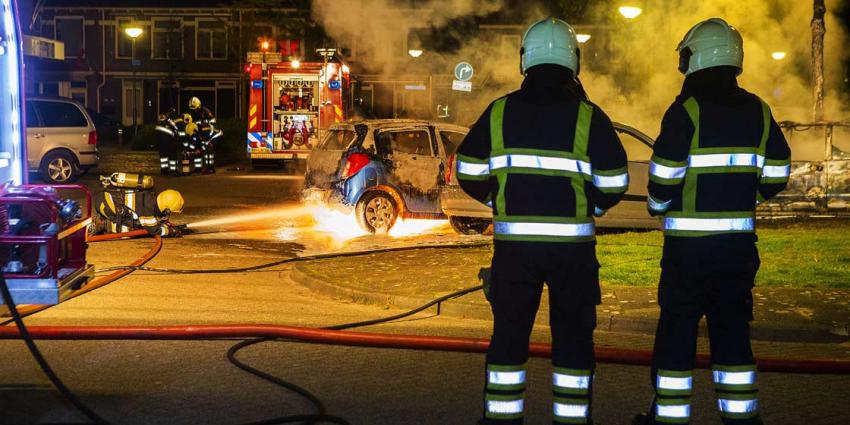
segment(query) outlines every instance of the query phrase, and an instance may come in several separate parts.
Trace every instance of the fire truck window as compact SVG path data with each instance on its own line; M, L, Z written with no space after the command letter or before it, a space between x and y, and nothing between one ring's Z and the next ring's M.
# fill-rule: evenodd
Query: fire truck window
M44 123L44 127L84 127L88 126L88 122L77 106L71 103L57 102L38 102L36 103Z
M356 139L356 133L351 130L329 130L321 146L321 149L326 150L344 150Z
M381 133L380 137L388 141L393 153L401 153L417 155L432 155L431 141L428 132L424 130L414 130L410 131L401 131Z
M618 132L618 135L626 153L628 161L645 162L649 161L652 155L652 148L642 141L629 133L625 132Z
M462 133L447 131L443 131L439 133L443 141L444 145L447 155L453 155L456 151L467 134Z

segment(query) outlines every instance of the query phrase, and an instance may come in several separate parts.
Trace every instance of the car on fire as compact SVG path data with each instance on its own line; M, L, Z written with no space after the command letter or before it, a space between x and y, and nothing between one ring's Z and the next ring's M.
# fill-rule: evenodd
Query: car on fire
M305 178L305 199L320 201L335 209L354 214L361 228L370 233L388 232L398 218L448 219L454 230L463 234L483 233L490 224L492 214L490 208L468 197L457 185L454 169L454 154L469 129L458 125L417 120L386 119L336 124L329 129L308 160ZM634 128L615 123L630 159L629 168L632 179L629 190L622 202L597 221L601 227L658 228L658 221L650 217L646 209L646 187L652 139Z
M627 153L630 181L628 190L619 204L612 208L602 217L596 219L596 227L623 228L658 228L660 224L658 220L650 216L646 208L649 161L651 157L653 140L648 136L633 127L618 123L613 124ZM492 221L492 209L465 194L459 186L455 175L451 174L443 188L441 196L442 210L448 218L453 229L460 234L476 234L484 232ZM454 168L454 153L462 138L448 148L450 152L449 163Z

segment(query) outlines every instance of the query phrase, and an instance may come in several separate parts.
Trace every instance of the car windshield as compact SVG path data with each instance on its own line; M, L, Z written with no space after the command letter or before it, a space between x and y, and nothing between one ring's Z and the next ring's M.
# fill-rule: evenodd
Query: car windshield
M326 135L320 146L320 149L325 150L344 150L350 146L352 142L356 139L356 135L355 131L347 129L332 129L327 131Z

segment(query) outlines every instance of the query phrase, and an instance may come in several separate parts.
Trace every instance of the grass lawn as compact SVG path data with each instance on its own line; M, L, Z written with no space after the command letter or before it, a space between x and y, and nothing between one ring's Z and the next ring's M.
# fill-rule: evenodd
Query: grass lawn
M850 288L850 220L817 220L813 221L783 221L759 223L758 232L759 239L758 246L762 263L757 278L756 285L766 287L789 287ZM601 265L600 278L606 284L636 286L657 286L660 271L659 266L663 237L660 231L605 234L599 236L597 252Z

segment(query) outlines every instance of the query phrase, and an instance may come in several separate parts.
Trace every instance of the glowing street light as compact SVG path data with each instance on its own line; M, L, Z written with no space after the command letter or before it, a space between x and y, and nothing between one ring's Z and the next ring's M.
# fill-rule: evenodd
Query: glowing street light
M773 59L778 61L781 60L785 59L787 55L786 52L782 51L776 51L771 54L771 56Z
M410 49L408 52L408 53L411 57L416 58L420 57L424 52L423 50L419 49Z
M270 44L268 40L263 40L261 44L261 50L265 52L269 50L270 46Z
M585 43L591 39L591 35L589 34L578 34L576 35L578 43Z
M638 17L642 13L642 9L640 7L630 6L621 6L618 10L621 15L628 19L634 19Z
M143 32L143 29L139 27L126 27L124 31L127 36L134 40L140 36Z

